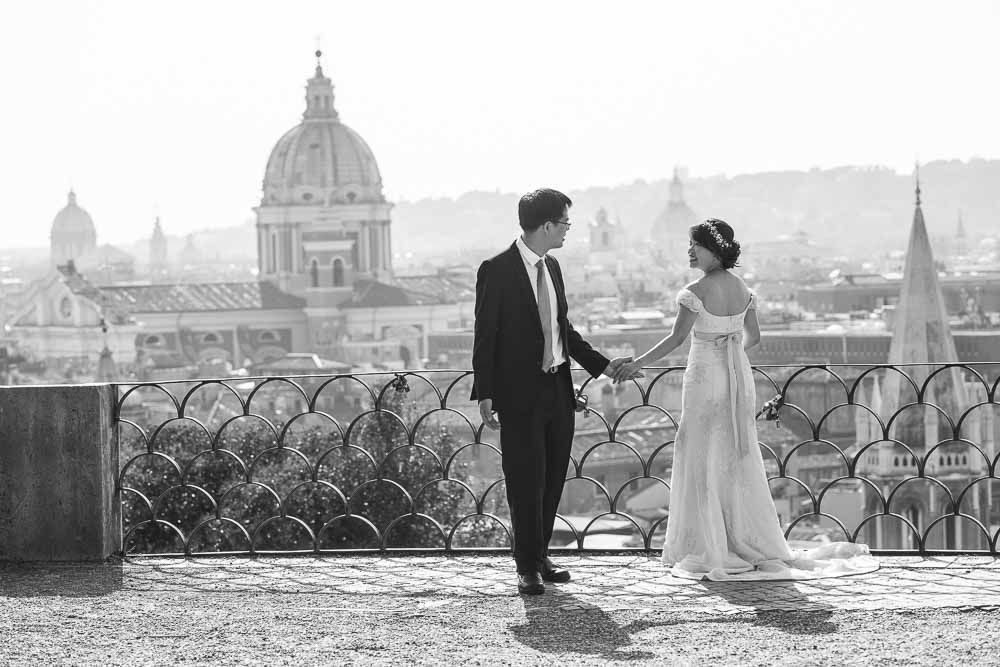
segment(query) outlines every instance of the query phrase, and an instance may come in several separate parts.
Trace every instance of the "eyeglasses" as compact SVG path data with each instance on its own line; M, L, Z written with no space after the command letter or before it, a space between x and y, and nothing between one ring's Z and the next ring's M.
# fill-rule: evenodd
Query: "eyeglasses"
M547 222L549 222L553 224L560 224L564 225L568 228L572 226L572 223L568 220L562 221L564 220L551 220Z

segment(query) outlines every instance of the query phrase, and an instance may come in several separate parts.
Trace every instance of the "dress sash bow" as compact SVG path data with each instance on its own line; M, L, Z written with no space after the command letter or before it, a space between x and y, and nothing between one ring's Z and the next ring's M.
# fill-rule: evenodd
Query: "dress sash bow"
M726 364L730 382L730 414L738 455L742 457L748 454L756 443L751 443L746 415L751 411L745 404L748 396L745 379L739 365L740 358L739 354L742 349L743 334L741 330L725 334L693 332L693 337L699 340L714 345L717 349L725 349L726 359Z

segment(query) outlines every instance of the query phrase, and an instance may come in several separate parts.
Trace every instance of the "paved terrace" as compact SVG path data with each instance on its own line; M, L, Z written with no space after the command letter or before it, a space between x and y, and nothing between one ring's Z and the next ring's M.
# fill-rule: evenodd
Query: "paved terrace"
M880 571L852 577L799 582L739 583L690 582L669 577L654 558L643 555L570 556L556 559L573 570L573 582L549 586L545 596L518 597L509 557L465 555L350 555L315 557L135 559L109 564L0 564L0 664L135 664L139 663L308 664L602 664L620 661L656 664L952 664L961 660L995 665L1000 649L996 623L1000 616L1000 561L987 556L883 557Z

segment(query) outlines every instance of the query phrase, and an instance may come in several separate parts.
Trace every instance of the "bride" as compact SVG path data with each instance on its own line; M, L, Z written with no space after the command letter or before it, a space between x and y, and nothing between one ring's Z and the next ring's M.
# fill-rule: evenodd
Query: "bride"
M690 229L689 264L704 274L677 294L678 312L671 334L629 364L620 366L614 376L615 382L623 381L680 346L691 331L692 341L682 385L682 413L675 441L666 536L662 559L675 576L694 579L807 579L871 571L879 567L866 546L845 542L828 544L808 551L792 551L783 535L767 481L754 421L755 387L746 350L760 343L755 296L739 277L730 272L740 256L740 247L729 224L711 218Z

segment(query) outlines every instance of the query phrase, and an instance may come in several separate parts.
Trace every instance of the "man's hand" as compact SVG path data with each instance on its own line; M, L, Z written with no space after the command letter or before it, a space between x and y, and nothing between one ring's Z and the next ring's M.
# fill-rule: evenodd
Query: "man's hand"
M610 361L604 371L604 373L607 377L614 378L616 372L621 365L632 361L632 356L626 357L616 357Z
M491 429L497 431L500 427L500 423L495 412L492 410L492 399L484 399L479 402L479 408L483 423Z
M644 377L640 365L633 361L624 363L618 366L612 377L615 384Z

